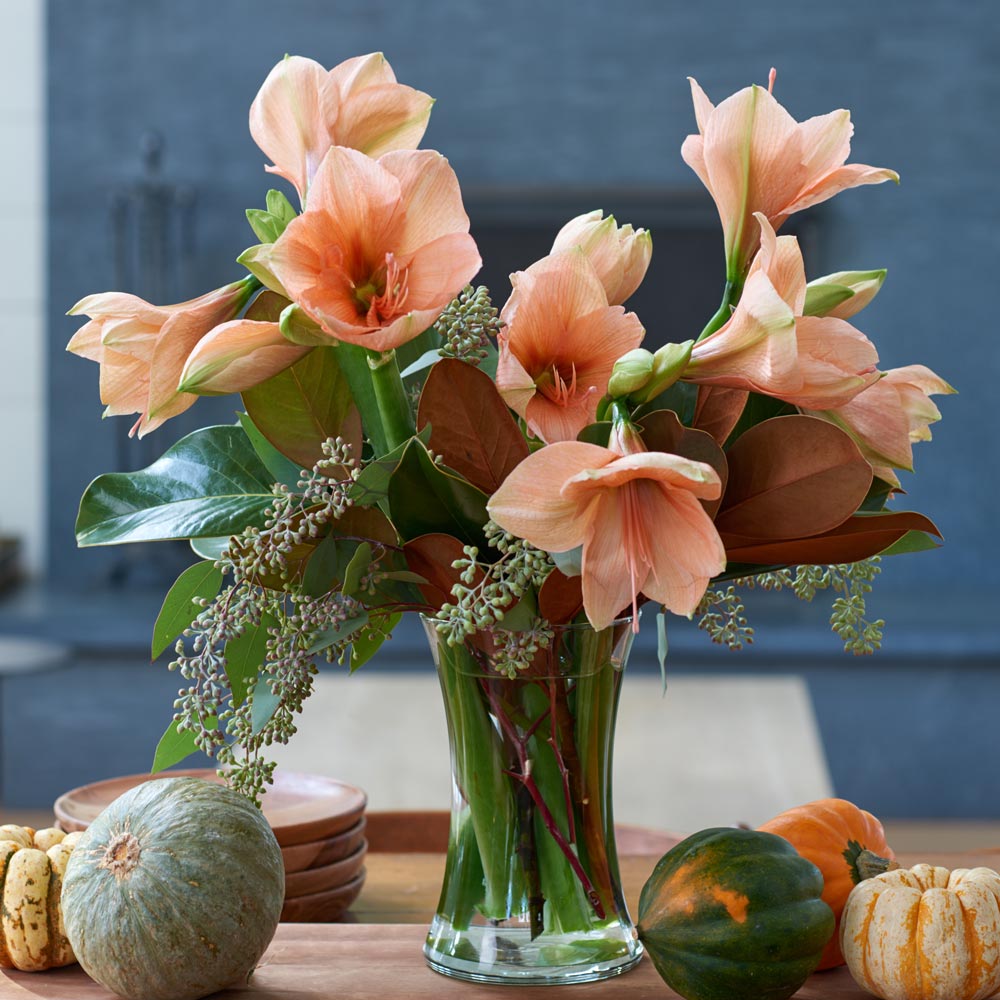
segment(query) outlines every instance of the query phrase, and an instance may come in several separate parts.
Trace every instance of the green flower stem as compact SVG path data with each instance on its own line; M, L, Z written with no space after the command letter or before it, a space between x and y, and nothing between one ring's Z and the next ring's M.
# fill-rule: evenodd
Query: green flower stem
M481 861L485 890L481 910L490 919L506 919L510 914L514 896L523 895L510 891L514 872L517 868L517 846L515 842L517 806L513 787L505 772L507 765L502 744L486 710L477 677L472 676L477 667L465 647L450 647L442 638L438 647L443 690L450 707L449 716L453 729L455 753L454 767L459 787L469 806L472 826Z
M618 873L611 870L617 859L608 859L608 844L613 842L613 821L610 798L605 802L600 790L610 788L611 770L611 720L616 709L618 676L611 664L612 631L581 635L579 653L582 664L600 664L596 671L577 677L575 690L576 716L575 742L578 756L578 802L580 814L580 848L587 860L595 887L608 913L614 913L618 907L611 890Z
M380 459L392 450L387 443L387 438L368 360L370 353L366 348L344 342L338 342L336 349L337 360L341 371L346 379L355 405L360 415L365 434L371 444L376 456Z
M467 930L475 914L476 906L482 898L484 879L484 871L474 826L470 816L466 813L459 821L458 830L452 834L454 860L446 868L441 894L443 907L450 914L452 925L458 930Z
M733 278L727 278L722 301L717 311L708 322L698 338L698 342L703 340L723 326L730 319L732 308L738 301L742 291L743 281Z
M374 393L386 440L386 448L391 451L412 437L416 432L413 412L402 380L394 350L383 353L369 352L367 361Z

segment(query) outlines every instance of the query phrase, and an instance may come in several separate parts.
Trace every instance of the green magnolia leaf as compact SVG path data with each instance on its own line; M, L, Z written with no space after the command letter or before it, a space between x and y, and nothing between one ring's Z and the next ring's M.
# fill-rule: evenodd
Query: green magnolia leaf
M146 469L135 472L105 474L94 480L83 495L75 529L79 546L109 545L132 542L234 535L251 525L262 526L265 512L273 500L271 475L258 457L243 429L235 426L213 426L196 431L170 447L162 457Z
M260 624L248 626L243 633L229 640L225 646L226 673L232 693L232 704L234 708L242 704L247 695L250 682L258 673L265 660L267 641L270 629L277 627L277 623L271 615L265 613L261 617Z
M536 624L538 613L536 600L532 592L528 589L514 607L503 610L500 627L505 631L518 632L530 630Z
M339 578L341 562L340 546L346 541L333 534L324 537L310 557L302 579L303 590L309 596L318 597L328 592Z
M260 432L276 450L303 469L310 468L323 457L322 444L328 439L342 434L346 438L345 426L352 411L351 395L337 360L341 348L321 347L314 350L290 367L242 393L242 398L248 415Z
M358 614L347 619L339 625L320 634L307 652L315 654L351 636L368 623L369 619L368 613L363 611Z
M268 685L266 676L260 676L253 688L251 714L251 727L253 735L258 735L269 722L280 704L280 698L274 694Z
M352 642L351 651L350 672L352 673L369 661L389 637L402 618L402 613L396 612L387 616L372 614L367 628L359 630Z
M662 607L656 616L657 644L657 655L661 676L663 693L666 694L667 688L666 663L668 652L668 642L666 624L666 612Z
M361 580L370 567L372 556L372 546L367 542L361 542L357 547L345 570L342 591L345 595L351 596L357 593L360 588Z
M155 774L173 766L199 750L195 742L195 735L193 730L178 731L176 721L172 721L159 741L154 754L154 758L150 773ZM215 730L218 725L217 719L211 717L206 724L206 729Z
M220 559L223 553L229 545L232 536L217 536L191 539L189 543L191 548L200 558L214 562Z
M401 371L411 367L413 363L426 354L441 347L443 339L435 326L431 326L420 335L401 345L395 349L397 364Z
M726 440L724 447L728 450L747 430L773 417L796 414L798 410L794 406L776 398L757 393L750 392L738 421Z
M583 442L598 445L602 447L608 447L612 425L610 421L600 421L595 423L588 425L581 430L578 435L577 440Z
M550 554L557 568L567 577L576 577L581 575L582 571L582 553L583 549L582 545L570 550L560 553L552 553Z
M485 552L487 544L482 528L488 519L485 494L452 472L435 465L422 442L415 438L407 442L402 458L390 477L388 488L388 501L391 519L402 539L407 541L429 533L449 534Z
M222 587L223 573L210 562L200 562L189 567L179 576L166 595L154 625L151 650L151 658L155 660L194 620L203 608L198 604L194 603L196 599L213 599Z
M405 379L413 375L425 370L433 365L442 358L440 350L436 348L427 351L411 364L401 371L401 377Z
M382 457L374 460L366 465L351 488L351 495L356 504L367 506L381 505L387 498L390 479L411 442L407 441ZM416 436L425 446L429 443L431 431L429 426L422 429Z
M635 410L635 416L639 418L648 413L658 410L673 410L678 416L682 423L689 427L692 423L698 397L698 386L691 383L678 381L658 395Z
M299 465L286 457L272 445L253 423L248 414L239 413L239 420L258 456L266 467L274 480L295 489L302 476L302 470Z
M932 535L920 530L910 530L897 541L883 550L879 554L883 556L889 556L907 553L925 551L940 548L940 543L936 541Z

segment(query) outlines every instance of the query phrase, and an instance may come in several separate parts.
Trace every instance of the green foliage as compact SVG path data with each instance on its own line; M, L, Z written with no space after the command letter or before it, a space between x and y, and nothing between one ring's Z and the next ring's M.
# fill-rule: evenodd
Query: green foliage
M263 613L257 623L251 622L237 635L227 641L224 648L225 670L232 695L231 701L234 708L240 706L246 698L249 688L265 661L269 631L277 627L277 622L271 614Z
M79 546L232 535L263 522L264 513L273 498L270 473L258 457L242 427L216 426L198 430L180 440L148 468L135 472L105 474L94 480L83 495L75 529Z
M150 773L155 774L174 766L198 750L195 730L189 727L180 730L178 720L173 719L157 744ZM213 716L209 716L201 722L205 729L212 731L218 728L218 720Z
M155 660L195 619L203 606L203 602L216 597L222 585L223 575L213 562L200 562L189 567L179 576L166 595L154 625L150 657Z

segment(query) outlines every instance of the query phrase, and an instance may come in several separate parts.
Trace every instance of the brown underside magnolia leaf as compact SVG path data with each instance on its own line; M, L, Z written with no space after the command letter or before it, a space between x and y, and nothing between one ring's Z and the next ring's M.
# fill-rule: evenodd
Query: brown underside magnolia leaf
M540 616L553 624L567 624L572 622L583 606L582 585L582 577L568 577L556 568L546 578L538 593L538 611Z
M410 570L424 578L426 582L417 586L428 605L438 611L443 604L452 602L452 587L459 582L461 571L452 567L454 562L465 557L463 542L451 535L440 533L430 533L418 537L406 543L404 547L406 562ZM477 569L476 581L482 580L482 573Z
M835 564L855 562L878 554L897 542L910 531L917 531L940 537L940 532L930 519L916 512L899 511L856 515L829 531L813 537L767 541L742 538L723 533L722 538L731 564L745 563L763 565Z
M872 482L872 470L849 435L821 419L802 415L787 415L766 420L744 432L727 452L729 467L728 485L715 523L720 533L761 540L800 539L830 531L858 510Z
M339 368L335 347L318 347L290 367L242 394L244 405L254 424L274 447L304 468L310 468L323 456L322 445L328 438L340 436L354 446L356 456L360 456L361 426L346 379Z
M739 420L747 401L749 394L747 390L725 387L704 385L699 387L692 424L692 428L708 432L721 446L726 441Z
M720 475L722 490L719 499L702 501L703 506L710 516L715 517L727 489L728 465L726 455L712 435L704 431L685 427L673 410L659 410L642 417L641 424L643 441L649 450L670 453L708 464Z
M432 367L421 394L417 421L418 429L431 425L430 449L443 458L444 463L488 495L492 495L508 475L528 454L528 447L521 432L491 378L477 367L456 359L443 359Z

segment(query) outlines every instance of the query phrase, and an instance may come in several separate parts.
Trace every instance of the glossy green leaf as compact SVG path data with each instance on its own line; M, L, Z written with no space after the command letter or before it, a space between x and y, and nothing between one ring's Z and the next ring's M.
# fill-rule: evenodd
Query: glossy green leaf
M234 708L242 704L246 697L250 683L258 673L265 660L269 629L277 627L275 619L270 614L263 614L259 624L247 626L242 633L227 642L225 648L225 669L232 693L232 703Z
M338 362L339 348L320 346L290 367L244 392L242 397L247 413L254 424L275 449L302 468L310 468L323 456L322 445L329 437L350 436L343 431L352 409L351 394Z
M582 554L583 548L582 545L570 550L560 553L551 553L551 556L556 566L562 573L568 577L577 577L581 575L582 571Z
M411 442L405 442L383 457L374 459L363 469L351 489L352 498L357 505L368 506L381 505L387 498L390 479ZM431 429L428 425L416 435L417 439L427 445L430 439Z
M342 591L345 595L352 596L359 591L362 579L368 571L372 557L372 546L367 542L360 542L345 569Z
M310 647L308 652L315 654L351 636L369 622L369 616L367 612L362 611L356 615L348 618L336 626L321 633Z
M223 573L210 562L200 562L189 567L179 576L166 595L154 625L150 657L156 660L182 632L190 626L202 609L200 605L195 603L196 599L213 599L222 587Z
M449 534L485 552L487 545L482 529L488 518L485 494L452 472L435 465L423 444L416 438L408 442L402 458L390 477L388 488L388 502L391 519L402 539L407 541L429 533Z
M897 541L883 550L879 554L883 556L889 556L908 553L933 550L940 547L940 543L927 533L919 530L910 530Z
M154 758L150 773L155 774L167 769L180 762L192 754L198 751L195 741L195 735L193 730L178 731L176 721L172 721L159 741L154 754ZM218 727L217 719L211 717L206 723L207 729L214 730Z
M162 457L146 469L135 472L105 474L94 480L83 494L76 526L77 543L81 546L230 535L243 531L249 525L263 525L264 513L273 500L271 475L258 457L244 431L238 426L214 426L195 431L171 447Z
M532 591L528 589L518 602L512 607L503 611L500 626L503 630L511 632L519 632L531 630L537 623L537 602Z
M577 440L583 442L597 445L601 447L608 447L612 425L610 421L600 421L595 423L588 425L581 430L577 436Z
M676 382L660 394L638 408L635 415L639 418L647 413L663 409L672 410L677 413L680 419L685 425L690 426L694 415L698 393L698 386L684 382Z
M427 351L411 364L401 371L401 377L405 379L411 376L427 369L443 358L439 349L435 348Z
M189 543L191 548L200 558L214 562L220 559L223 552L227 549L232 536L214 536L216 537L197 538L191 539Z
M248 414L239 413L239 420L257 454L275 481L296 489L302 476L302 470L300 466L286 457L272 445L253 423Z
M351 674L369 661L382 646L402 619L402 613L397 612L387 615L378 615L372 614L367 628L359 630L352 642L351 651L350 670Z
M280 698L273 693L267 682L267 677L262 674L255 683L252 696L251 719L252 734L257 735L263 730L273 716L280 703Z
M797 413L796 407L776 398L757 393L750 392L742 409L741 414L733 429L726 440L724 447L728 450L746 431L768 419Z
M331 534L322 539L309 559L302 580L302 588L308 596L317 597L327 593L340 578L341 562L340 546L346 541Z

